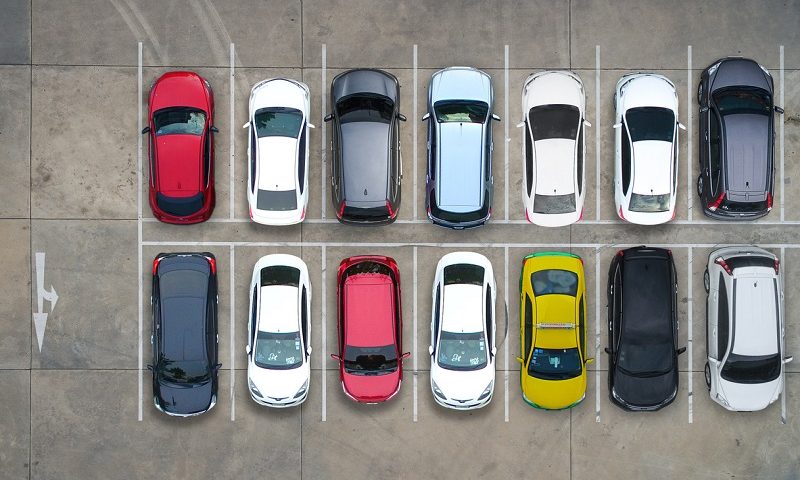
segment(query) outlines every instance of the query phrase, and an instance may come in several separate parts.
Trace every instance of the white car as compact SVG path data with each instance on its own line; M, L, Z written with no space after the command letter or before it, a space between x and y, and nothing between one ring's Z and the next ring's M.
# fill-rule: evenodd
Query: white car
M617 83L614 99L615 107L615 176L614 185L616 210L620 218L634 224L649 225L662 224L674 218L678 175L678 129L686 129L678 120L678 99L674 84L664 76L650 73L637 73L623 76Z
M242 127L248 129L248 176L247 195L251 220L266 225L289 225L301 222L305 216L308 199L309 155L309 129L314 127L308 120L310 109L310 95L308 87L299 81L281 78L263 80L252 88L249 103L249 121Z
M784 301L782 273L778 257L758 247L742 246L722 248L711 253L704 276L704 285L707 292L707 360L705 367L705 380L713 400L731 411L760 411L777 400L784 391L785 364L791 361L793 357L784 357Z
M255 265L250 286L250 303L248 327L247 362L248 389L253 400L262 405L281 408L299 405L307 398L310 378L311 330L311 287L306 264L299 257L283 254L275 254L262 257Z
M592 126L585 119L585 93L581 79L574 73L567 71L545 71L530 75L523 86L522 109L526 117L517 127L525 127L525 139L523 150L525 181L523 185L523 200L527 220L537 225L552 227L565 226L576 222L582 217L585 194L585 143L584 126Z
M438 263L434 280L430 352L431 358L431 387L435 401L442 406L454 409L465 410L483 407L491 401L494 389L496 348L494 343L496 331L495 311L496 289L493 271L490 261L482 255L469 252L457 252L444 255Z

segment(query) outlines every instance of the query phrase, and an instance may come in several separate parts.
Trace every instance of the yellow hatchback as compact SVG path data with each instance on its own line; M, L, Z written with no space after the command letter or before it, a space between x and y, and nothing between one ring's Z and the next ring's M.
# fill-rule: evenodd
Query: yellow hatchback
M586 365L594 361L587 357L585 278L582 260L579 256L562 252L542 252L525 256L520 281L520 340L522 356L517 358L521 365L520 380L524 400L535 408L554 410L569 408L581 402L585 396L586 386Z

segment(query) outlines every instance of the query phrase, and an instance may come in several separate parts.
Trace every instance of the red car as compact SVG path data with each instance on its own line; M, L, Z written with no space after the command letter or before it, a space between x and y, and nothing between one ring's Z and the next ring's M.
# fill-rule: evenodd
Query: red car
M205 221L211 216L215 203L214 180L214 135L217 130L213 125L213 93L209 84L205 79L193 72L170 72L163 75L153 84L149 99L148 125L141 133L149 133L149 166L150 178L149 201L154 216L165 223L190 224Z
M339 266L337 280L339 353L330 356L340 363L340 377L344 391L349 397L358 402L375 403L390 400L399 390L402 378L402 361L411 354L402 352L402 328L400 276L396 262L391 257L377 256L358 256L344 259Z

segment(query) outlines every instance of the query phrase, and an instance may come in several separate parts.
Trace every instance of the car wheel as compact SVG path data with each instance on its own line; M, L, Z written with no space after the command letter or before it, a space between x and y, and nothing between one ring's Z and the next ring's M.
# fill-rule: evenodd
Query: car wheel
M704 189L704 184L702 175L699 175L697 181L697 190L698 198L702 200Z
M711 385L711 376L710 367L708 363L709 362L706 362L704 371L705 381L708 390L710 391Z
M708 268L706 268L704 272L703 279L704 286L706 294L707 293L709 293L710 289L710 278Z
M698 86L697 95L697 100L698 104L701 104L702 93L703 85L701 81Z

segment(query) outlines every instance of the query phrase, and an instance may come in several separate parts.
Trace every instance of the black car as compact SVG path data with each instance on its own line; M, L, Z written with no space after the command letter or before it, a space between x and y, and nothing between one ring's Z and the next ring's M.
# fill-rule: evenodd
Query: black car
M638 411L648 411L657 410L669 404L675 399L678 388L678 372L677 357L686 350L677 346L677 279L672 255L669 250L640 246L618 252L610 264L608 284L608 313L609 347L605 349L609 359L608 383L611 401L625 410Z
M153 364L147 366L153 372L153 390L155 407L171 416L195 416L210 410L216 403L218 383L217 372L222 365L218 363L217 308L217 285L215 256L207 253L161 253L154 259L152 292L153 330L151 341L153 349Z
M332 200L340 222L356 224L391 224L396 218L400 204L401 194L402 162L400 153L399 122L407 120L399 111L400 87L396 77L384 71L372 69L354 69L339 74L333 80L331 88L331 100L334 111L325 117L325 121L333 121L333 157L331 172Z
M773 79L766 69L753 60L729 56L718 61L703 71L698 89L698 101L700 108L700 173L697 183L697 190L704 213L709 217L726 220L735 219L754 219L765 216L772 209L774 181L774 112L784 113L782 109L774 105L774 92Z

